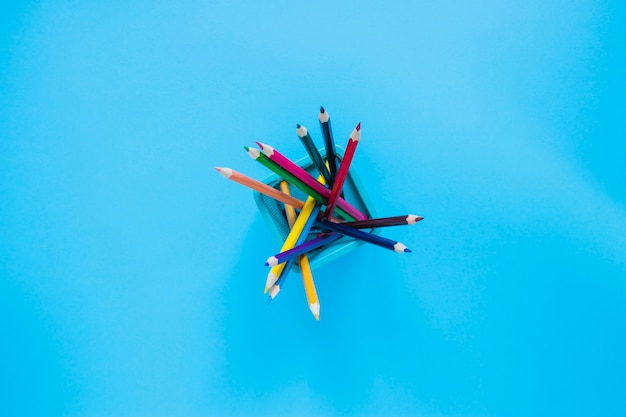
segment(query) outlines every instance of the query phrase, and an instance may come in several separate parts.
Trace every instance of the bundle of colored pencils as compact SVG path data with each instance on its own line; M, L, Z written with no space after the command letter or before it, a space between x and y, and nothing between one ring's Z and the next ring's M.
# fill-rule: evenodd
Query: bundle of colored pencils
M269 145L257 142L260 149L244 147L250 156L276 174L282 179L276 188L253 179L230 168L215 167L225 177L255 190L284 204L285 214L290 230L279 253L269 257L264 265L271 267L266 280L265 293L269 292L269 301L277 296L295 262L299 266L309 307L315 318L319 320L320 306L312 275L308 256L312 251L322 248L343 237L348 237L401 253L411 252L404 244L363 230L400 225L413 225L423 217L410 214L406 215L371 219L343 198L342 192L360 137L360 122L350 134L344 154L339 163L328 113L321 106L319 120L325 144L326 155L322 156L305 127L297 124L296 133L302 142L319 176L316 180L311 174ZM307 196L305 202L291 195L290 186L295 187Z

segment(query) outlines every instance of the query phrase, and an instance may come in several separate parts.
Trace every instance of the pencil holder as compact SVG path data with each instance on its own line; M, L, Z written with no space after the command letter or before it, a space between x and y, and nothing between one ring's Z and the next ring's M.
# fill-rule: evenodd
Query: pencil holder
M273 237L279 247L283 244L290 230L286 217L283 203L258 192L254 191L254 197L259 210ZM311 268L316 268L340 257L361 246L365 242L345 236L342 237L328 244L307 253ZM342 189L346 200L369 218L378 217L359 179L354 166L351 166L347 177ZM319 174L308 156L294 162L316 178ZM278 189L282 179L276 175L271 175L261 182ZM299 190L292 187L292 195L304 201L308 197ZM342 147L335 146L339 161L344 152ZM323 158L326 158L326 150L322 147L319 151ZM298 262L294 262L292 269L299 272ZM364 229L375 234L379 233L379 229Z

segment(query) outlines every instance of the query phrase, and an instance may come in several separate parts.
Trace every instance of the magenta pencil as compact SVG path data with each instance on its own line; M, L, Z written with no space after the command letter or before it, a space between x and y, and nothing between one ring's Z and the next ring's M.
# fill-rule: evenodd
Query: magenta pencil
M281 263L286 262L302 254L309 252L333 241L341 237L341 235L333 232L334 233L324 233L315 238L305 242L293 248L270 257L266 260L265 266L273 267Z
M310 174L287 158L271 146L256 141L264 154L279 165L284 169L289 172L308 186L328 200L331 194L331 191L313 178ZM340 197L336 197L336 205L352 216L357 220L366 220L368 217L346 201Z
M382 227L390 226L403 225L412 225L424 219L423 217L410 214L407 215L389 217L383 218L371 219L360 221L343 222L343 225L351 227L357 229L362 229Z
M334 181L333 187L328 200L324 214L324 218L328 219L331 217L340 195L343 185L348 174L349 168L357 147L360 137L360 124L359 122L351 134L343 157L338 171Z

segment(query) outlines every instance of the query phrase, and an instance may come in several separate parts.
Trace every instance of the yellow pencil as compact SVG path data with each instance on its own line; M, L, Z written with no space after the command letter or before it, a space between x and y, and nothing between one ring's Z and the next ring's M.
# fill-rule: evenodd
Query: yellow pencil
M296 221L296 214L295 209L292 205L285 203L285 209L288 223L291 229ZM287 195L291 196L289 186L286 181L281 181L279 185L282 192Z
M299 258L299 264L302 274L302 276L305 292L310 309L316 320L319 320L320 306L308 259L307 255L301 255Z
M306 200L302 209L296 220L281 249L280 252L288 250L294 247L307 221L316 205L316 201L313 197L309 196ZM271 269L266 280L265 294L274 285L279 278L283 269L286 265L286 263L282 263L272 268ZM325 184L324 178L320 175L318 178L318 182Z
M309 196L305 202L304 206L296 220L281 249L280 252L282 252L293 248L316 204L315 199ZM266 282L265 293L274 285L280 276L282 271L287 263L282 263L270 269Z
M309 307L316 320L319 320L320 306L308 258L306 254L299 256L299 264L301 271L304 288ZM291 206L285 203L285 208L288 222L291 228L296 221L296 214L295 209ZM283 180L280 184L280 188L283 193L290 195L289 184Z

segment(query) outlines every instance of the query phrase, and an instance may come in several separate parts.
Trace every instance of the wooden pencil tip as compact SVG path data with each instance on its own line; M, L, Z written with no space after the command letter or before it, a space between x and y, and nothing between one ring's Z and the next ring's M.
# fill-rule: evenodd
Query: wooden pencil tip
M257 141L255 142L261 149L262 151L264 147L263 144Z
M411 249L407 248L405 248L404 251L406 253L411 253L412 252Z
M359 122L356 127L356 130L359 131L360 131L360 124L361 126L360 122Z
M406 220L407 224L412 225L422 220L423 220L423 218L422 216L418 216L411 214L407 216Z
M320 106L320 113L325 113L325 110L323 106Z
M297 130L298 129L302 126L299 124L295 125L297 126Z
M230 168L219 167L215 167L215 168L220 174L226 178L230 178L233 174L234 173L232 169Z
M269 289L267 286L266 286L264 290L264 294L268 294L267 293Z
M315 303L309 305L310 310L316 319L317 320L319 320L320 309L320 305L319 302L315 302Z
M247 153L249 151L249 147L245 145L243 146Z

